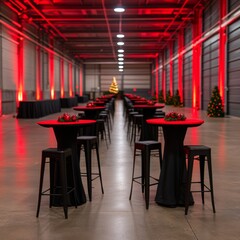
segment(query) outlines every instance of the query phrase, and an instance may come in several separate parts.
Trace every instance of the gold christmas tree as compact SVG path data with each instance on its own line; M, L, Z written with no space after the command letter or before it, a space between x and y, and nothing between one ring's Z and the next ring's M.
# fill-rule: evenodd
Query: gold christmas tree
M109 92L115 94L117 94L119 90L118 89L118 85L115 77L114 76L111 84L109 88Z

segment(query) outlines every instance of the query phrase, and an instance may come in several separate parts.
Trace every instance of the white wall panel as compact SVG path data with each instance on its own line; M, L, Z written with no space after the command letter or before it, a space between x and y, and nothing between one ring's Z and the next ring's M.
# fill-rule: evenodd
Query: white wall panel
M97 64L95 65L85 65L85 91L90 92L94 91L100 87L99 84L99 65Z
M4 90L15 90L17 89L18 69L18 46L17 42L10 40L13 38L5 28L3 26L2 41L2 61L3 59L2 66L2 86Z
M55 56L54 59L54 83L55 89L56 91L60 91L60 61L59 57Z
M35 45L31 42L27 40L24 40L23 43L23 58L24 72L23 74L24 78L23 83L24 81L24 86L23 86L25 91L35 91L36 89L36 52Z
M65 61L64 62L64 91L67 92L68 92L69 88L69 63Z
M227 96L227 104L228 114L240 117L240 20L239 20L229 26L228 33L228 61L227 78L228 80L227 85L228 89Z

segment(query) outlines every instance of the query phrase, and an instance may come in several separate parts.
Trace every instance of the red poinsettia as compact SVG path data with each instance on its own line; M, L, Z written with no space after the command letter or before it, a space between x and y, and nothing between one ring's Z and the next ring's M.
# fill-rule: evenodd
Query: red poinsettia
M186 118L187 117L183 114L175 112L171 112L167 114L166 114L164 118L166 121L184 121Z
M86 106L88 107L92 107L95 106L94 102L89 102L89 104L88 102Z
M58 121L61 122L74 122L78 120L78 117L75 115L71 115L67 113L63 113L62 115L58 117Z

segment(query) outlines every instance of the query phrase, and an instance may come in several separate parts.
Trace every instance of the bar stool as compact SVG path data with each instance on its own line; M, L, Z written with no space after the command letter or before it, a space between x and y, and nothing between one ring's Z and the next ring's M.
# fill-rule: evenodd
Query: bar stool
M68 186L67 171L67 161L71 162L71 169L73 169L72 156L72 151L70 148L63 150L59 150L56 148L49 148L42 151L42 158L41 165L40 180L38 200L37 210L36 217L40 216L39 215L41 202L41 198L44 194L50 196L50 209L52 206L53 196L58 196L62 197L63 201L63 207L64 213L66 220L68 217L68 197L70 193L74 192L75 207L77 208L75 181L73 174L72 177L73 186ZM50 187L44 191L42 190L43 186L45 167L46 162L50 164ZM56 185L56 172L58 164L60 170L59 174L61 186ZM57 191L59 189L62 191ZM49 159L49 161L46 160Z
M80 148L79 155L79 159L82 145L85 153L86 171L86 173L81 173L82 176L87 176L88 193L89 197L89 201L93 200L92 199L92 181L98 178L100 178L100 181L102 194L104 194L102 179L100 161L98 145L98 141L97 136L79 136L78 138L77 136L77 141L78 145ZM92 155L91 153L94 148L96 151L97 160L98 168L98 173L93 173L92 170Z
M146 209L150 208L149 207L149 190L150 186L152 186L158 184L159 180L159 178L152 177L150 174L150 159L151 151L154 150L158 150L160 166L161 169L162 165L162 158L161 143L157 141L136 141L135 144L134 148L133 167L132 174L131 187L129 199L130 201L131 199L133 187L133 182L135 182L141 185L142 187L142 193L146 192L145 193L145 195ZM135 170L136 156L137 150L140 150L142 159L141 160L141 171L142 175L140 176L135 177ZM154 181L152 184L149 179L153 179ZM141 178L141 181L137 180Z
M211 199L213 211L215 213L214 195L213 190L213 179L212 174L211 153L211 148L208 147L203 145L185 145L184 147L184 151L186 155L188 168L187 175L186 189L185 196L185 215L187 215L189 206L190 192L201 192L202 202L204 205L204 193L206 192L210 192L211 194ZM200 182L192 182L192 175L194 160L198 160L200 165ZM207 186L204 181L204 174L205 160L208 164L209 182L209 186ZM201 187L201 190L193 191L191 191L191 184L194 183L200 183Z

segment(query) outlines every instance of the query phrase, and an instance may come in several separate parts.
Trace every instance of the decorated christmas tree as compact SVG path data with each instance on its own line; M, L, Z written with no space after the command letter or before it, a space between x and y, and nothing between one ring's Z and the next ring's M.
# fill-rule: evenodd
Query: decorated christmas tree
M173 96L171 94L170 90L169 90L166 95L166 99L165 104L168 105L173 105Z
M173 97L173 105L176 106L182 106L181 100L179 92L179 90L176 90L175 95Z
M160 90L160 92L158 98L159 103L165 103L163 92L163 90Z
M115 77L114 76L111 84L109 88L109 92L115 94L117 94L119 90L118 89L118 85Z
M212 92L212 95L210 101L208 105L207 113L209 117L224 117L224 114L222 101L219 90L217 86L215 86Z

